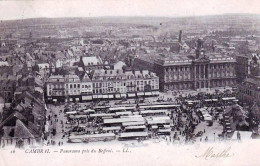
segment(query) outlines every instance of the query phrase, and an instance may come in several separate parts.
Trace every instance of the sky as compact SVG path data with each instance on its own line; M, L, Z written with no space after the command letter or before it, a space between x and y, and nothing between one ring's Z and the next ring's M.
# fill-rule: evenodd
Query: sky
M10 0L0 0L0 20L8 20L43 17L49 17L53 18L60 17L89 17L112 16L157 16L170 17L191 16L212 15L216 15L230 13L241 13L260 14L260 0L18 0L14 1Z

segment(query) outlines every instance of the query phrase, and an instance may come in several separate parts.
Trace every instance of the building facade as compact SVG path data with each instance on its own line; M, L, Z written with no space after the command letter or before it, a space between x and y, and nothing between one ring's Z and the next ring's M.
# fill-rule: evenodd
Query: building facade
M146 96L152 95L156 95L159 93L157 93L159 89L159 78L155 75L156 74L148 71L149 70L137 71L127 71L121 70L117 69L119 70L100 70L94 73L92 81L93 81L93 94L109 94L107 95L115 94L119 94L117 95L123 94L123 96L132 97L141 96L142 92L144 97L146 91ZM140 95L136 94L139 93Z
M252 104L255 102L259 104L260 104L260 78L259 76L255 76L257 77L247 78L242 82L242 83L238 85L238 89L239 91L238 93L238 97L242 102Z
M0 80L0 95L4 100L7 103L11 103L13 100L15 89L16 85L16 81L12 80Z
M237 61L236 67L236 71L237 79L238 83L240 83L246 78L250 75L250 64L249 57L244 55L240 55L236 56L236 63Z
M64 100L66 90L65 92L65 80L64 76L60 75L53 75L51 76L50 76L47 83L46 84L46 95L48 100L52 100L56 101L59 100Z
M155 73L149 72L148 70L140 71L126 71L122 69L110 70L106 70L103 69L99 70L95 70L93 74L86 72L81 80L77 75L64 75L66 76L58 75L52 75L46 83L46 95L47 101L51 102L62 101L86 101L106 99L111 99L130 98L146 96L154 96L158 95L159 89L159 77L156 76Z
M227 55L222 55L214 53L209 54L205 54L203 47L203 43L202 39L198 39L198 44L195 55L188 55L172 54L167 56L163 55L159 59L155 60L154 66L156 70L154 70L159 77L160 81L160 90L166 91L169 90L182 90L193 89L210 88L228 86L233 86L236 82L236 78L235 67L236 61L231 57Z

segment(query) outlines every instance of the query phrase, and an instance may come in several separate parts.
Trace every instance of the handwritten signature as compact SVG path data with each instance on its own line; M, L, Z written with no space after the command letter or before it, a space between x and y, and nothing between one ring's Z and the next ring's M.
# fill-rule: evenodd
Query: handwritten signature
M216 150L212 147L208 147L210 148L207 148L205 152L202 154L198 156L197 155L194 157L201 158L205 158L203 159L207 160L211 158L228 158L233 156L235 155L230 153L231 147L229 147L221 151L216 152Z

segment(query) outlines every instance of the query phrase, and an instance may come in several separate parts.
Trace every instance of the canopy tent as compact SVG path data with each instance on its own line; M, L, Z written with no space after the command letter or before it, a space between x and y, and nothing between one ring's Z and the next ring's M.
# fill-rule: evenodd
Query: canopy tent
M139 126L128 126L124 128L126 129L145 129L147 127L145 125L141 125Z
M225 97L227 98L223 98L221 99L225 101L232 100L236 100L236 97Z
M132 110L136 108L134 107L112 107L108 109L110 110L108 111L112 111L123 110Z
M148 135L148 133L146 132L126 132L124 133L120 133L119 137L123 138L126 137L147 137Z
M144 118L142 117L137 117L135 118L120 118L108 119L104 119L104 124L117 123L129 122L133 122L144 121Z
M171 132L171 129L169 128L167 129L159 129L158 132Z
M115 116L115 113L111 113L107 114L105 113L101 113L99 114L90 114L90 117L102 117Z
M123 112L116 112L116 115L132 115L132 112L130 111L127 111Z
M83 110L84 114L85 113L95 112L95 110L91 109L86 109L88 110Z
M82 139L91 138L106 137L113 137L116 135L113 133L104 133L100 134L96 134L86 135L88 134L82 135L72 135L68 138L71 139Z
M103 127L103 130L106 131L116 130L120 130L121 128L121 126L114 126L110 127Z
M69 111L71 112L66 112L66 114L77 114L77 112L75 111Z
M143 121L139 121L137 122L123 122L122 125L124 126L128 126L139 125L143 125L146 123Z

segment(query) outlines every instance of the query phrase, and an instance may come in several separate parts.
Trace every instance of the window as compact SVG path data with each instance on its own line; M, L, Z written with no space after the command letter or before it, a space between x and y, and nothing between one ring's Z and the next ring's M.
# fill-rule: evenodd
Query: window
M70 88L72 88L72 84L70 84Z

